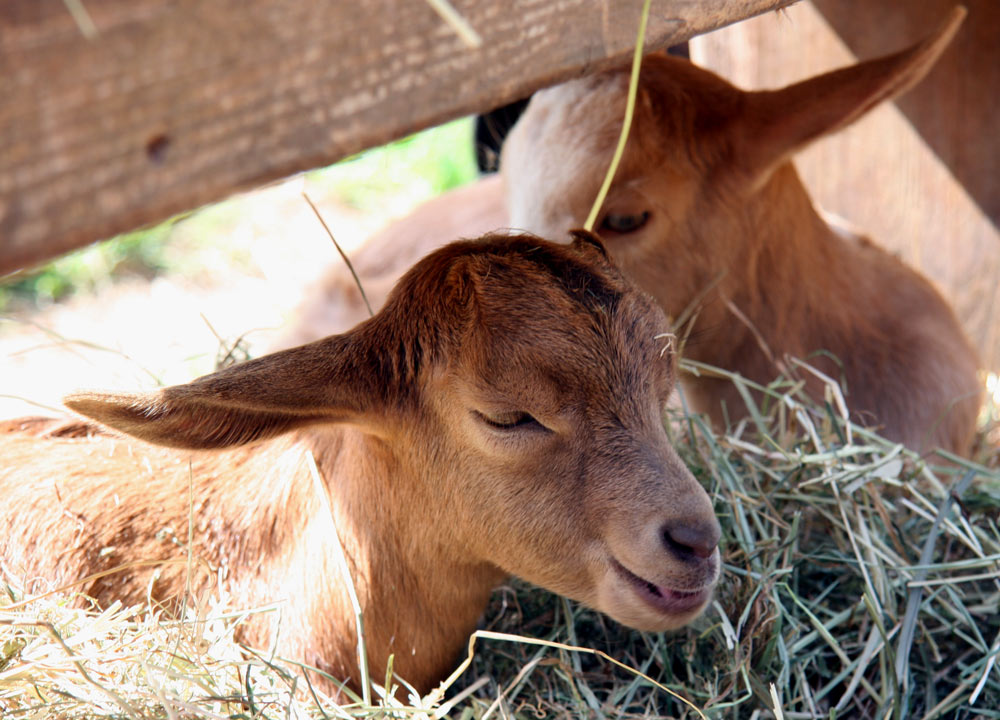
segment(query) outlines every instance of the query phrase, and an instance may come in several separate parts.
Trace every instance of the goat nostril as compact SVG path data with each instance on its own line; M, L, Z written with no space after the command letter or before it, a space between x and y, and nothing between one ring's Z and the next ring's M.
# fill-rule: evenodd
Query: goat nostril
M720 529L717 522L709 523L679 523L672 525L664 525L662 529L662 537L665 547L673 553L682 557L694 556L702 559L710 557L717 547L720 537Z

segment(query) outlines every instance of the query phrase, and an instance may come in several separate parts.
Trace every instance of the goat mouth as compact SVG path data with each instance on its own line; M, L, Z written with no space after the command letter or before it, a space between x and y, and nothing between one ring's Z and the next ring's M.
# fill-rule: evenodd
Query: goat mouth
M663 614L674 615L690 612L704 605L710 597L712 590L711 584L698 589L690 590L678 590L655 584L637 575L626 568L619 562L612 557L612 563L619 574L628 582L635 592L645 603Z

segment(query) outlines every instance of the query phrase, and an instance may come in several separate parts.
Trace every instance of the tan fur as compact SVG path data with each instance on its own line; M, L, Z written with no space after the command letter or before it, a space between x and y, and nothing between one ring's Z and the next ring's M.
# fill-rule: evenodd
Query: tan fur
M934 35L911 48L773 91L747 93L686 61L662 55L645 58L630 143L597 225L611 252L624 270L657 298L670 317L680 317L697 298L684 353L689 358L733 370L766 385L792 356L803 359L844 384L855 418L920 451L940 446L960 454L969 450L980 399L976 355L948 305L924 278L866 240L845 239L830 229L817 213L789 158L814 139L844 127L880 102L904 92L924 76L954 33L964 14L957 9ZM625 101L627 73L616 71L538 93L508 139L503 155L512 225L551 235L585 218L611 154L619 121L609 108L621 109ZM747 412L735 387L727 381L703 378L687 383L696 405L719 423ZM600 223L611 214L650 213L646 224L634 232L616 233ZM804 372L809 392L822 400L823 383ZM572 137L558 127L572 116L582 118Z
M420 261L400 282L382 311L350 332L244 363L189 383L146 394L81 393L66 399L69 406L116 429L170 448L109 435L88 423L27 419L0 425L0 546L5 567L26 577L29 592L38 592L135 561L173 561L156 566L127 567L79 588L101 602L157 600L173 607L185 586L189 511L193 522L194 594L211 592L219 578L234 607L276 607L247 621L242 638L260 648L276 639L278 652L357 683L354 622L332 549L340 537L364 611L371 667L378 678L393 652L396 672L425 692L453 666L494 585L511 573L593 606L634 627L666 630L691 620L704 607L719 571L718 528L709 499L669 446L661 416L674 384L674 363L661 310L613 269L597 239L582 236L569 246L523 237L453 244ZM306 452L315 455L334 516L327 514L307 471ZM518 411L538 420L503 430L483 420ZM661 606L644 594L644 584L623 568L660 587Z
M866 240L837 234L819 217L789 158L816 138L844 127L881 102L897 95L920 80L949 41L963 15L956 10L933 36L900 53L853 66L774 91L747 93L684 60L657 54L645 58L629 145L597 224L614 259L675 318L691 311L685 356L767 383L790 365L788 356L801 358L843 383L855 418L920 451L939 446L960 453L967 451L973 435L980 395L976 355L949 307L925 279ZM555 238L584 222L610 160L624 111L628 73L619 71L584 78L537 93L504 146L502 161L509 216L494 178L462 190L460 198L443 196L373 239L363 251L367 257L393 258L394 246L424 247L427 239L463 234L461 223L478 212L477 222L519 228ZM717 423L741 417L747 410L731 382L701 377L684 380L695 408L710 414ZM635 214L650 212L648 223L632 233L614 233L601 224L609 214ZM825 387L814 375L802 372L808 390L821 401ZM297 329L302 337L324 328L314 313ZM402 270L380 269L379 284Z

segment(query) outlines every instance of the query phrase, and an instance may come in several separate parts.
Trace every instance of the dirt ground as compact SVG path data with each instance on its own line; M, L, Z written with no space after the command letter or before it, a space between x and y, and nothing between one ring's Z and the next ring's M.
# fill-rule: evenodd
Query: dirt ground
M185 381L213 370L221 346L229 347L239 337L245 338L236 352L248 350L253 357L264 353L277 338L279 328L292 316L306 289L328 263L341 262L331 241L301 195L309 181L301 177L239 196L229 222L205 237L196 216L179 222L172 231L171 242L197 242L202 269L195 276L166 274L147 280L136 278L112 285L96 295L80 296L35 312L17 311L0 317L0 418L61 413L61 398L67 392L81 388L137 390ZM405 213L409 208L397 204L389 213L360 213L332 197L316 196L314 187L308 192L345 251L354 247L383 224ZM240 262L233 262L234 249L239 247Z

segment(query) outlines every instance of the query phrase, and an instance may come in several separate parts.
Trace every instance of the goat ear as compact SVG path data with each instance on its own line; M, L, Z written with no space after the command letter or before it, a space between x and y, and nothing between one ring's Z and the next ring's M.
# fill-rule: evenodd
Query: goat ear
M753 178L762 179L792 155L823 135L843 129L882 102L900 95L922 80L948 45L966 15L965 7L956 6L935 32L922 41L900 52L823 74L778 90L746 93L747 102L742 145L738 150Z
M71 409L115 429L155 444L190 449L206 449L240 445L274 436L307 424L322 422L344 422L365 425L381 414L376 411L393 395L382 386L390 381L386 378L378 380L357 336L360 328L349 334L333 337L255 359L203 377L192 382L145 393L78 392L65 397L64 402Z
M610 261L610 257L605 245L599 237L590 231L583 229L572 229L569 233L573 239L573 247L579 250L592 252L596 250L604 261Z

